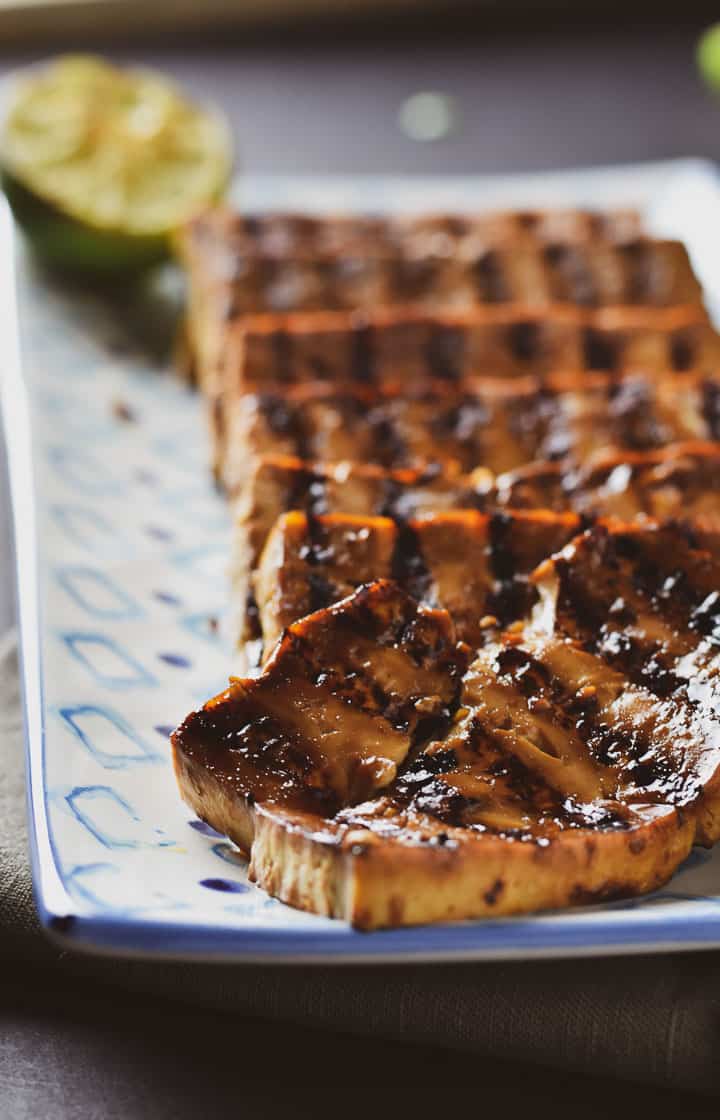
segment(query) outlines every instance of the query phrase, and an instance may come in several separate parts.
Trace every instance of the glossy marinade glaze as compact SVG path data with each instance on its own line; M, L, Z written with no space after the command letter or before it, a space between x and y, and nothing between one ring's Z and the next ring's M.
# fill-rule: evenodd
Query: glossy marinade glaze
M253 869L260 882L288 901L348 918L361 927L519 911L550 905L566 905L650 889L669 876L694 842L712 843L717 837L720 740L713 684L717 643L715 610L706 590L720 581L716 562L689 547L679 531L598 526L583 533L533 574L541 595L532 618L500 634L493 628L443 711L441 735L434 727L425 743L417 738L395 762L392 779L367 796L360 791L326 811L273 798L253 810ZM612 643L612 625L604 632L578 595L588 564L605 571L615 555L624 558L614 584L618 596L637 610L632 657ZM292 626L258 680L274 682L296 626L334 627L356 600L375 591L364 589ZM339 651L349 645L345 629L340 645L312 640L303 655L322 670L317 683L349 676ZM290 852L303 861L314 855L325 868L325 895L316 876L277 877ZM373 670L383 676L383 698L410 678L376 646ZM361 741L351 722L365 701L329 724L344 745L338 757ZM681 604L672 603L662 590L680 564L687 584ZM295 698L287 675L281 672L283 712L293 727ZM222 696L209 707L212 721L225 706L234 727L244 722ZM233 758L226 730L215 747L224 767ZM175 749L181 765L187 751L187 725L176 734ZM702 689L688 690L688 667L705 672ZM657 668L659 647L675 672L672 684ZM382 594L408 600L397 584L385 582ZM403 868L420 893L401 890ZM288 738L277 725L271 740ZM326 710L327 698L317 692L314 697ZM198 792L185 794L198 809ZM304 695L298 702L302 714L308 710ZM326 658L332 648L339 665Z
M535 910L646 892L667 880L695 842L712 844L720 832L717 797L720 756L716 703L717 563L697 546L717 547L718 342L683 247L645 237L629 215L521 214L468 218L439 214L414 220L316 219L290 215L241 219L219 212L199 219L182 239L191 274L190 326L197 372L209 403L216 475L233 502L236 524L232 569L243 642L263 664L256 677L239 681L185 721L172 738L180 792L197 813L249 852L251 877L284 901L368 928ZM645 522L632 528L607 517Z

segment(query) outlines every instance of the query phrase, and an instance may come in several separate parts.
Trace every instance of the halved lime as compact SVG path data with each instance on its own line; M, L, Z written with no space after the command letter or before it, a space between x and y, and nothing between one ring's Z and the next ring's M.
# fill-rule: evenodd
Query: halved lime
M710 88L716 91L720 88L720 24L715 24L707 29L699 40L696 53L697 61L701 76Z
M0 159L6 191L17 216L38 250L55 264L93 271L111 272L144 265L167 254L171 234L196 211L222 195L228 183L232 164L229 129L218 113L190 102L166 77L144 69L120 69L94 56L65 56L17 81L0 136Z

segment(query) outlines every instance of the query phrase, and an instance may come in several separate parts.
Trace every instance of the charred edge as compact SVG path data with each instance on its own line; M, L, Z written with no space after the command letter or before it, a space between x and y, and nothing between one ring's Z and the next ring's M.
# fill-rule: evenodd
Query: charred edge
M421 543L418 533L408 525L398 521L398 530L391 565L391 577L410 595L417 601L422 601L427 595L431 581L431 575L422 551Z
M337 588L316 569L332 559L332 549L328 545L325 530L318 516L308 510L306 517L308 544L301 552L301 558L308 566L308 603L309 613L328 607L338 598Z

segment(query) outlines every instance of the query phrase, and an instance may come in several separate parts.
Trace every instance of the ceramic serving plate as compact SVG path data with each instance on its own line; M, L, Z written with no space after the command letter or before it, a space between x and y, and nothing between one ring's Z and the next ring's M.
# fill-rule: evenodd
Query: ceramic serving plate
M53 286L38 275L17 249L16 284L12 275L13 231L8 212L0 213L0 367L16 537L34 875L41 918L50 930L89 950L202 957L347 960L443 959L592 954L720 945L720 852L695 852L667 887L649 898L556 914L361 934L342 924L292 910L246 882L246 863L228 842L191 816L177 795L170 764L168 732L188 711L225 686L230 660L216 623L224 611L228 512L210 484L200 399L144 351L148 336L140 321L158 328L158 292L102 298ZM374 209L471 208L524 205L641 205L655 230L685 239L713 306L720 310L720 193L713 169L696 161L498 180L259 180L242 182L241 203L254 208ZM23 344L17 344L15 289Z

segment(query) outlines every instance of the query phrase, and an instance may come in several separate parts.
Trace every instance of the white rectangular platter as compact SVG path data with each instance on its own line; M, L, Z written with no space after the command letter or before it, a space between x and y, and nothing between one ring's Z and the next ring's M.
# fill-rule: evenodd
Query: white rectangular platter
M361 934L340 923L291 910L247 882L246 864L230 844L192 816L179 800L171 771L168 732L186 713L224 686L231 661L213 622L224 612L228 513L210 483L201 401L142 351L131 330L143 305L139 294L100 299L41 279L19 250L16 255L22 348L16 346L12 223L5 210L0 215L3 268L0 272L0 368L15 523L34 877L42 920L51 931L89 950L209 958L360 961L585 955L720 945L720 852L695 852L667 887L648 898L512 920L473 922ZM720 190L713 169L697 161L505 179L245 180L237 194L248 208L411 210L549 205L641 205L653 230L685 239L716 314L720 313Z

